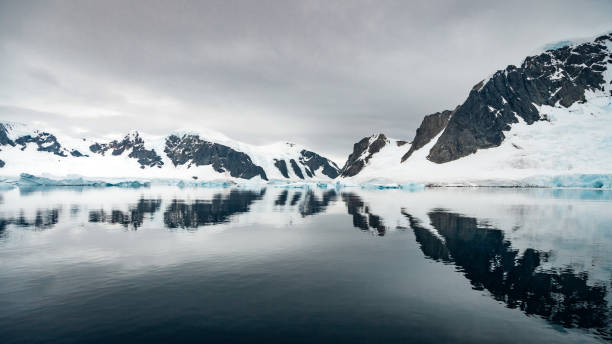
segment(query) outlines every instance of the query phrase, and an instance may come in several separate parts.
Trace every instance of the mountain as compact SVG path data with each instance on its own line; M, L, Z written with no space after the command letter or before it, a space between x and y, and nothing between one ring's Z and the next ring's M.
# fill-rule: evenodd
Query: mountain
M526 58L519 66L510 65L479 82L470 90L466 100L455 108L425 116L412 141L393 139L381 133L365 138L354 144L353 151L342 168L323 156L293 143L277 143L265 146L249 145L212 132L175 132L165 136L147 135L134 131L116 140L86 138L76 139L17 124L0 123L0 176L15 176L25 173L39 175L128 178L195 179L206 181L220 180L297 181L330 182L335 179L341 184L420 184L451 185L612 187L612 62L612 32L580 44L565 44Z
M612 69L612 32L581 44L568 45L528 57L518 66L511 65L474 85L464 102L454 109L425 116L410 145L401 145L403 141L390 139L381 134L358 141L340 173L347 183L367 183L377 179L397 183L417 182L422 183L475 185L519 184L542 185L554 180L589 177L595 187L605 184L596 175L608 180L612 174Z
M278 179L292 181L300 180L327 181L337 177L340 169L334 162L304 147L291 143L277 143L265 146L255 146L232 140L218 133L175 132L165 136L151 136L134 131L117 140L106 140L86 138L76 139L65 136L59 136L18 123L0 123L0 174L7 176L15 176L24 173L40 175L47 174L58 176L78 175L87 177L112 178L156 178L197 179L206 181L222 179L236 179L269 181Z
M340 172L340 177L351 177L357 175L368 164L370 160L375 154L379 153L382 149L390 144L390 140L383 134L377 134L363 139L354 145L353 150ZM395 141L396 146L401 146L407 143L404 141Z

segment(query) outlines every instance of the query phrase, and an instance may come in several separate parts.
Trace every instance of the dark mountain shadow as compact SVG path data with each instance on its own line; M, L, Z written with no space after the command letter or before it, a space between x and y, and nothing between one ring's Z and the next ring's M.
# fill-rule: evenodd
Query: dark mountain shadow
M387 233L387 228L384 224L384 222L380 216L371 213L369 208L357 194L353 193L342 193L341 197L347 207L348 214L352 216L353 222L353 226L363 231L372 231L379 236L383 236Z
M432 226L439 232L440 238L423 226L412 216L403 209L402 213L407 217L422 251L427 258L454 265L462 272L476 290L487 290L495 300L505 303L508 308L517 308L529 315L538 315L553 324L568 328L588 329L608 340L612 339L612 327L610 323L610 315L612 311L606 299L608 285L590 281L587 272L577 272L570 267L556 268L542 268L541 266L549 257L549 253L531 249L525 250L522 255L504 238L504 232L497 229L479 227L476 219L440 210L434 210L428 214Z
M119 210L111 210L110 213L103 210L103 209L89 211L89 222L96 223L103 223L120 224L127 228L130 227L135 230L142 226L146 215L148 215L152 218L155 213L160 210L162 199L147 199L141 198L137 203L129 206L129 210L126 212Z
M169 228L189 228L194 229L203 226L229 222L232 215L248 212L251 204L257 200L261 200L265 193L265 189L257 192L248 190L232 190L227 194L217 194L210 200L197 200L189 202L177 199L172 200L164 213L164 223Z

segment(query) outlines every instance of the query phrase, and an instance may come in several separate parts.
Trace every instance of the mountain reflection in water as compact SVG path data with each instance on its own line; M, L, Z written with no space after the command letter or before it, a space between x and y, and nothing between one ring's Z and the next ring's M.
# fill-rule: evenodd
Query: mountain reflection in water
M577 328L590 330L605 340L612 339L610 292L612 278L594 280L588 271L566 264L555 266L550 256L557 253L553 243L553 250L534 247L514 248L512 240L505 231L486 224L489 219L480 219L439 207L426 209L426 216L413 214L410 209L419 202L418 194L399 206L394 197L401 194L380 194L330 190L264 188L259 190L225 189L202 196L195 192L187 197L172 193L156 196L153 191L147 195L140 194L136 201L119 206L101 207L80 205L76 201L63 207L59 205L46 208L30 209L25 205L12 211L0 211L0 240L8 241L7 232L10 227L40 230L50 230L63 221L77 221L81 212L85 211L86 222L101 225L116 224L136 230L148 224L152 226L158 221L171 230L182 229L195 230L205 226L230 224L244 214L262 214L263 219L273 214L277 217L287 216L287 224L295 221L294 214L306 222L308 217L328 212L349 214L346 223L380 238L398 230L411 230L425 258L457 267L456 271L466 277L474 289L484 291L487 295L513 309L518 309L528 315L534 315L563 328ZM592 265L609 264L612 249L607 241L604 245L604 264L593 260ZM609 195L600 192L586 201L593 202L609 202ZM565 195L555 191L546 197L563 200ZM28 190L19 197L36 196L36 190ZM522 229L520 224L513 227L512 231L520 233ZM63 208L68 209L69 217L62 217ZM612 267L604 266L603 270L610 271ZM611 225L610 221L598 225Z
M146 215L153 215L160 209L161 203L161 199L145 199L141 198L135 205L130 205L127 212L115 209L108 213L102 209L96 210L91 210L89 213L89 222L94 223L103 223L120 224L126 227L132 226L133 229L137 229L142 225Z
M211 200L196 200L192 202L188 202L184 200L173 199L167 208L164 213L164 224L169 228L197 228L201 226L217 224L228 222L232 215L248 212L250 206L254 201L259 200L265 195L265 188L258 192L237 190L231 190L227 195L219 194L215 194Z
M540 269L541 263L548 259L549 253L528 248L520 255L518 250L513 249L510 242L505 240L503 231L490 228L480 228L476 219L440 210L434 210L428 214L432 225L442 237L435 236L406 211L402 212L409 220L417 241L426 257L442 262L454 264L469 280L475 289L488 291L495 300L503 302L510 308L517 308L530 315L538 315L553 323L569 328L575 327L596 329L604 338L612 335L609 317L611 309L606 300L607 286L602 283L590 285L588 273L578 273L570 267L563 267L552 269Z

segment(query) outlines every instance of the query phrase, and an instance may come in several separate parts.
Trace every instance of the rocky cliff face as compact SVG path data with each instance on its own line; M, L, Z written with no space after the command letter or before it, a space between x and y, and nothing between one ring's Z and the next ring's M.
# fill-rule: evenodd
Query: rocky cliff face
M15 145L13 141L8 137L8 129L4 123L0 123L0 146L5 145L9 145L13 146Z
M165 152L175 166L187 164L189 166L193 165L197 166L208 165L212 165L213 169L220 173L229 172L232 177L250 179L256 176L260 176L264 180L268 180L265 171L259 166L255 165L247 154L235 150L227 146L207 141L202 139L197 135L185 135L181 137L172 135L167 138Z
M351 177L357 175L366 165L373 155L377 153L390 142L384 134L378 134L370 137L367 137L354 144L353 152L349 156L344 166L340 172L340 176L345 177Z
M110 150L112 155L122 155L125 151L130 151L128 156L137 160L141 167L141 168L150 167L156 167L160 168L164 164L161 157L153 150L147 150L144 146L144 141L136 131L134 133L127 135L120 141L115 140L107 144L103 144L95 143L88 148L92 151L91 152L103 155Z
M293 175L300 179L315 178L325 176L332 179L338 177L340 169L334 162L314 152L304 149L299 150L293 143L285 143L286 147L293 153L288 158L286 155L282 157L280 156L273 159L273 165L280 173L285 178L291 178Z
M300 163L306 167L305 171L310 177L314 177L316 175L316 171L322 168L321 173L332 179L337 177L339 174L339 168L335 163L328 159L322 156L311 151L305 150L300 151Z
M283 177L288 178L290 178L288 172L287 165L285 161L286 160L282 160L274 159L274 166L279 170Z
M480 149L499 146L505 137L504 132L510 130L510 125L522 120L528 124L547 119L540 116L536 105L557 105L568 107L576 102L585 102L585 91L603 91L605 66L612 59L606 45L612 40L612 33L597 38L592 42L547 51L539 55L526 58L520 67L510 65L504 70L498 71L487 80L482 81L472 89L467 99L455 112L441 136L429 153L428 159L437 163L443 163L461 158L475 152Z
M67 152L60 144L55 136L51 134L45 132L41 132L34 136L28 135L22 136L15 140L15 144L20 145L22 151L26 149L28 143L33 143L37 146L37 150L52 153L59 156L63 157L67 157Z
M403 162L411 156L413 152L423 147L441 132L447 125L450 118L454 111L446 110L445 111L432 114L424 117L423 121L417 130L415 137L411 144L409 151L401 157L401 162Z

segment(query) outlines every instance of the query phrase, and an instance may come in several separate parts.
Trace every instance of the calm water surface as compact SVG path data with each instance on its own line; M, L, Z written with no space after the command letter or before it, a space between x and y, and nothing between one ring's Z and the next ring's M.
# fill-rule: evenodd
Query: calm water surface
M417 192L394 190L257 189L153 187L140 189L95 188L17 189L0 192L0 343L233 342L344 342L571 343L612 342L612 192L581 190L434 189Z

